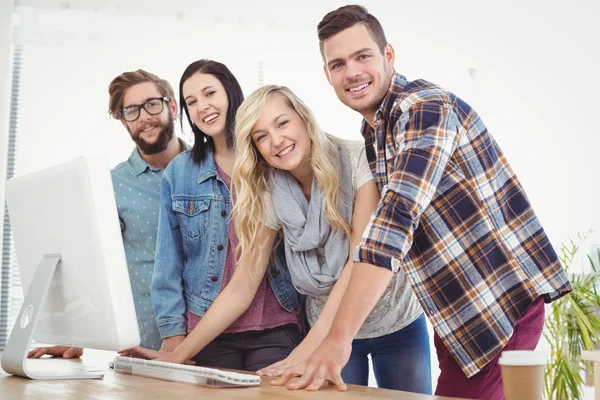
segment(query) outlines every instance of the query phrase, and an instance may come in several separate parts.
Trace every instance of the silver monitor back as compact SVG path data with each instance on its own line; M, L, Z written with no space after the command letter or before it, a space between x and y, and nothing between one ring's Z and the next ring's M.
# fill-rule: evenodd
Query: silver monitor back
M29 174L11 179L6 186L6 196L21 278L26 300L13 332L21 328L33 311L39 311L35 319L34 339L38 342L108 350L119 350L139 345L140 338L119 223L109 166L105 155L94 155L81 158ZM59 255L60 261L53 272L42 272L42 259L52 254ZM27 304L27 297L33 303L31 290L44 292L45 278L50 284L41 305ZM35 273L50 275L44 278Z

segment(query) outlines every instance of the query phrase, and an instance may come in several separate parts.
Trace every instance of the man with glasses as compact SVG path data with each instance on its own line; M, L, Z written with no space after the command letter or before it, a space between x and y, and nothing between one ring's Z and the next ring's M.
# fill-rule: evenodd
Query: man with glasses
M109 114L114 118L120 120L129 133L136 146L128 159L115 167L112 171L112 176L121 229L141 338L141 346L157 350L162 346L150 296L150 286L152 278L160 198L160 182L164 170L173 158L188 147L184 142L178 139L174 133L174 123L177 113L177 104L172 87L168 82L155 75L140 69L132 72L126 72L113 79L109 86ZM69 358L81 356L83 349L62 346L33 349L28 356L37 358L45 354Z

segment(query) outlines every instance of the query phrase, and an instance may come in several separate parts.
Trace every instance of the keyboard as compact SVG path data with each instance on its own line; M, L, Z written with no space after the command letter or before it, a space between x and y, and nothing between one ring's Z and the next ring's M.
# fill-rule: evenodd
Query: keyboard
M261 381L259 376L249 374L227 371L211 368L148 360L138 358L117 356L111 364L111 367L116 371L141 376L169 381L182 382L211 387L240 387L259 386Z

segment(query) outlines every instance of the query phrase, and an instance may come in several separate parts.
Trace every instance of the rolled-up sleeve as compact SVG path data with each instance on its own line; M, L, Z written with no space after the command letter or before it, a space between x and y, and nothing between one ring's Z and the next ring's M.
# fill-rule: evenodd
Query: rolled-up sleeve
M460 134L460 124L450 105L442 101L420 101L409 107L399 118L393 130L397 151L393 164L393 170L388 172L388 181L381 194L381 199L376 210L372 215L353 257L354 261L387 268L397 273L402 261L412 245L414 232L418 226L420 217L431 201L450 158L457 146Z

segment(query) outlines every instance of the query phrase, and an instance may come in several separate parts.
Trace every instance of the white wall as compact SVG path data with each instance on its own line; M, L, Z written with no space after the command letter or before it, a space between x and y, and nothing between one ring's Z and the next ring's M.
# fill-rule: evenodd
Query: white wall
M431 2L401 2L365 1L365 5L381 20L397 54L396 69L412 79L421 77L442 84L476 106L513 165L554 243L599 223L600 211L596 205L599 137L594 117L600 103L596 94L600 88L598 47L600 6L593 0L566 2L537 0L490 2L464 1L450 3L439 0ZM112 2L101 8L44 9L19 6L20 23L15 40L26 45L24 49L19 172L39 168L91 150L107 152L113 165L127 156L132 145L121 125L107 117L107 84L120 72L141 67L163 76L177 86L180 74L191 61L207 57L225 62L237 76L247 94L259 85L258 61L264 64L263 82L289 85L310 105L327 131L342 136L358 138L359 117L340 103L324 78L316 37L316 25L324 13L340 5L338 1L321 1L317 7L294 7L261 0L255 8L243 2L229 2L203 14L202 5L176 1L160 16L158 2L145 13L124 2ZM149 43L149 32L159 32L154 43ZM469 69L476 70L472 79Z
M315 27L325 13L344 3L338 1L322 0L316 5L259 0L252 2L232 1L218 3L171 1L168 9L158 0L146 2L143 10L134 1L71 1L69 7L39 8L41 1L23 0L17 10L21 21L14 41L24 44L18 173L26 172L89 152L105 151L113 165L126 158L133 147L122 125L107 116L107 86L111 79L125 70L144 68L170 80L176 88L180 74L191 61L209 57L226 63L239 79L246 94L262 83L285 84L297 92L312 108L323 127L332 134L359 139L359 116L339 103L323 74ZM590 227L598 228L600 219L598 203L600 134L597 121L600 87L599 27L600 5L596 0L559 1L555 0L508 0L497 2L432 0L428 1L362 1L382 23L396 52L396 69L411 79L424 78L448 87L475 106L512 163L554 244ZM264 65L264 74L259 76L258 62Z

